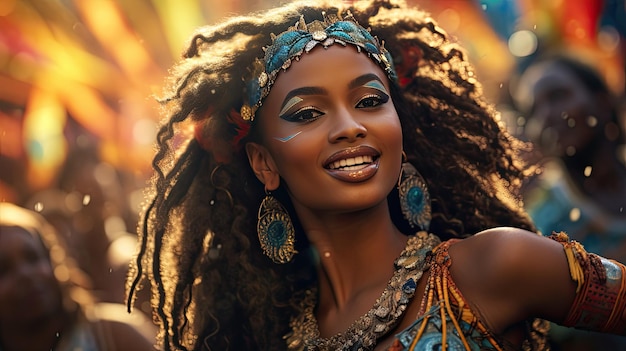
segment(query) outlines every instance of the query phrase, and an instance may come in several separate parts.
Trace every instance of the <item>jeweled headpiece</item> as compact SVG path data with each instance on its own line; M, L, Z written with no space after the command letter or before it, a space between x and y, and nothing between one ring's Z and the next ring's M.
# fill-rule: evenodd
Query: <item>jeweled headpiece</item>
M359 52L363 51L379 65L391 80L397 79L393 66L391 56L387 51L369 31L359 25L350 13L345 18L324 15L324 21L315 20L307 25L302 15L296 24L277 36L272 34L272 44L264 49L265 55L263 59L257 59L252 69L252 78L247 82L245 94L246 99L241 109L241 118L247 121L252 121L256 112L269 93L281 69L286 71L294 60L298 60L303 53L307 53L319 44L326 48L336 43L346 46L350 44L354 45Z

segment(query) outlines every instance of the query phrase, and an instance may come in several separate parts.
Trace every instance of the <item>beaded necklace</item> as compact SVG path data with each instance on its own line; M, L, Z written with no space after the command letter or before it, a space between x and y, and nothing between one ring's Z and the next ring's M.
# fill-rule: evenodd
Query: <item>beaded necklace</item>
M437 236L422 231L408 238L406 247L394 262L394 273L382 294L376 301L371 309L352 324L345 332L337 334L329 338L322 338L314 312L317 298L317 289L308 290L301 304L301 312L297 317L293 318L290 324L292 331L284 337L287 342L288 349L293 351L358 350L372 350L380 338L384 336L398 324L414 294L419 280L426 269L426 256L441 242Z

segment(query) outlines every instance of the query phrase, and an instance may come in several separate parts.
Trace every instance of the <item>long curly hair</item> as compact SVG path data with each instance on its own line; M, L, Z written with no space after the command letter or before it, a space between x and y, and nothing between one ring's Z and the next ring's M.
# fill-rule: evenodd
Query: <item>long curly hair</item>
M296 222L297 254L289 264L276 265L263 255L256 236L256 214L263 195L263 186L252 173L240 137L243 126L231 117L243 104L244 77L255 58L263 56L262 48L271 44L270 33L281 33L303 16L307 22L324 19L322 13L333 14L350 12L359 23L382 41L393 57L399 80L392 88L392 97L403 127L404 152L426 180L432 201L432 218L430 230L442 239L468 236L487 228L505 225L535 230L523 209L518 191L526 171L517 154L525 146L507 134L492 107L484 100L480 86L463 50L453 43L426 13L394 0L358 1L351 5L331 0L312 3L297 2L248 16L231 18L218 25L200 28L191 39L180 63L173 68L168 92L162 101L165 118L157 136L158 149L153 161L155 173L150 185L139 231L141 243L128 280L129 308L133 306L133 294L146 283L151 287L156 319L160 325L159 341L165 349L199 350L284 349L289 320L295 313L294 298L302 295L303 288L315 283L316 275L307 250L309 243ZM389 197L394 219L400 229L409 233L397 205L393 192ZM287 196L279 191L277 197L293 212Z

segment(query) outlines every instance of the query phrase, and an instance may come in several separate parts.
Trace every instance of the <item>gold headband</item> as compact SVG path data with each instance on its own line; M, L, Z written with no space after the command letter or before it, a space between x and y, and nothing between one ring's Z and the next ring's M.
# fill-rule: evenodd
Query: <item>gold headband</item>
M390 79L395 81L397 77L393 67L391 55L387 51L369 31L359 25L350 13L343 19L337 16L328 16L324 13L324 21L315 20L307 25L302 15L296 24L277 36L272 34L272 44L264 49L265 55L263 59L256 59L252 69L252 78L246 83L245 99L240 112L243 120L252 122L256 112L269 93L281 69L286 71L294 60L298 60L303 53L307 53L319 44L326 48L336 43L343 45L351 44L355 46L359 52L363 51L378 64L380 65Z

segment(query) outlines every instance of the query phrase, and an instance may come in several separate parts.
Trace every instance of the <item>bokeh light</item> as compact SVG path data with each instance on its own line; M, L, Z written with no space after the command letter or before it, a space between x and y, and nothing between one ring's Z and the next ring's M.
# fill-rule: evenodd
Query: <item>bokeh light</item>
M532 31L526 30L521 30L514 33L509 37L508 44L509 50L514 56L519 57L525 57L530 55L536 52L538 45L538 40L536 36Z

